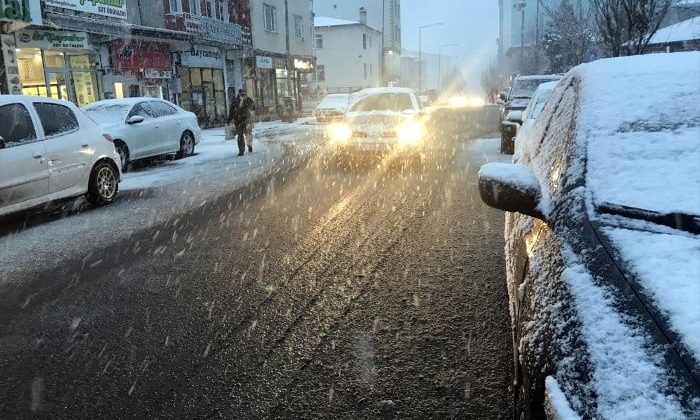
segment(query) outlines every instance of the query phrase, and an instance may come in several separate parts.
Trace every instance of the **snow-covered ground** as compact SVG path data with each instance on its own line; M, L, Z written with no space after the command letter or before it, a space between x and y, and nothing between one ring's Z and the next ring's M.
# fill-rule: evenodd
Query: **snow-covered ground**
M223 128L206 130L194 156L179 160L165 160L137 165L134 170L126 173L120 185L120 198L112 205L100 208L87 207L83 210L84 199L78 198L66 205L77 209L65 214L54 206L36 211L28 218L41 221L24 230L0 237L0 286L11 281L28 268L37 269L50 267L65 259L85 255L110 243L162 222L248 184L273 170L283 157L285 147L283 143L313 144L313 127L305 120L299 120L294 125L275 121L256 124L254 154L237 157L237 143L233 140L225 140ZM300 149L308 150L310 146Z

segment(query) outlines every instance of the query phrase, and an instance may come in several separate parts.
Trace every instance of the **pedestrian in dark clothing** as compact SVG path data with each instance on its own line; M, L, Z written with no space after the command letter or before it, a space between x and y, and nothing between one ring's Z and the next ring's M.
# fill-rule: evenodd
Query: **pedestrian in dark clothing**
M229 122L234 124L236 129L239 152L238 156L244 156L246 144L247 142L248 152L252 153L253 138L252 133L254 117L255 105L253 100L247 96L245 90L240 89L238 94L233 100L230 109Z

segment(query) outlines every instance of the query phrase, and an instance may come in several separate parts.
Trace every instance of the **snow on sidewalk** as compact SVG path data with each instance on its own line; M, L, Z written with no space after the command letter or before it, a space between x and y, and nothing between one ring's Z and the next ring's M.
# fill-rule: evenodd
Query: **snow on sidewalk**
M97 208L89 207L85 210L60 218L42 210L37 218L44 217L49 220L19 232L0 237L0 287L20 279L22 271L29 270L48 269L59 264L65 259L89 255L95 249L99 249L139 231L163 222L225 194L240 188L270 172L283 156L283 145L260 141L254 142L254 154L238 158L236 141L224 139L224 130L220 129L204 130L202 141L196 147L196 155L181 160L161 161L154 165L147 165L125 174L120 186L120 197L113 205ZM257 131L278 129L281 123L272 122L261 127ZM74 202L78 204L85 199L79 198Z

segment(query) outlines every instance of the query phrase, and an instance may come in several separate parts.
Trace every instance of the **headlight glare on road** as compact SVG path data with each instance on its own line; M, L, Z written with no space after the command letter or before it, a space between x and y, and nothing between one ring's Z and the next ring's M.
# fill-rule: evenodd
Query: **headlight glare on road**
M330 126L328 130L330 136L333 141L345 141L349 140L352 136L352 130L347 124L343 123L335 123Z
M399 143L405 145L412 145L418 143L422 139L423 135L423 127L421 123L416 121L413 121L402 125L397 128L397 135Z

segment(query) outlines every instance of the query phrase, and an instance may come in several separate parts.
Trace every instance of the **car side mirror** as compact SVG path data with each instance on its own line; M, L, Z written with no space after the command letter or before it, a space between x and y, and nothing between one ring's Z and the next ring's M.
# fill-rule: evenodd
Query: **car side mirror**
M4 139L1 135L0 138L0 149L4 149L6 146L6 144Z
M500 94L499 92L498 98L500 101L505 102L507 101L507 95L505 93L501 92Z
M135 115L130 117L126 120L126 123L130 125L142 123L144 120L145 119L141 116L139 115Z
M522 125L523 123L523 112L521 111L509 111L506 116L506 120L512 122Z
M540 207L541 197L541 191L539 182L529 167L521 164L495 163L490 163L481 167L479 174L479 188L482 201L491 207L510 212L516 212L543 220L546 219Z

